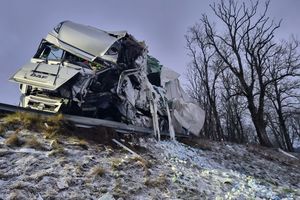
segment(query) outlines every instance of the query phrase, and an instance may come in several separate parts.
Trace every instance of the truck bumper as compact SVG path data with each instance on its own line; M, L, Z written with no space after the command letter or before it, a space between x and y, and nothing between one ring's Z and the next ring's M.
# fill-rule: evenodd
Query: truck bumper
M25 108L29 108L42 111L54 113L57 113L60 109L64 101L64 99L60 98L55 98L36 96L32 95L24 96L22 94L21 99L20 103L21 102L22 102L20 106L24 107Z

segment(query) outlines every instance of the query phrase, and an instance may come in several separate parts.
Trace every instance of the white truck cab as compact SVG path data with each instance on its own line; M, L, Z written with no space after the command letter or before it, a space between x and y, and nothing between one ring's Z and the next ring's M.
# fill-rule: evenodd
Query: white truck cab
M20 106L32 109L55 113L59 112L113 120L146 127L153 127L158 134L161 129L173 129L173 123L177 132L191 133L195 135L199 134L204 121L204 111L191 101L180 87L177 73L160 65L158 60L147 55L148 51L144 42L139 42L132 36L125 31L113 32L104 31L96 28L68 21L64 21L58 24L41 42L36 53L31 60L12 76L10 80L19 83L21 93Z

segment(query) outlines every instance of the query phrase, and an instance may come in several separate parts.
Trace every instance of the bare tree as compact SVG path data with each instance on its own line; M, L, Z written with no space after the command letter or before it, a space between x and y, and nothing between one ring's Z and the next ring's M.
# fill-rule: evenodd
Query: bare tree
M269 6L269 1L266 2L262 14L258 15L258 1L249 5L232 0L227 1L221 0L220 4L213 4L211 7L214 13L220 20L224 27L225 33L219 34L206 15L203 16L201 21L205 28L206 36L213 47L233 74L236 76L240 83L241 89L241 94L246 97L249 110L260 144L266 146L272 146L266 131L265 112L265 102L266 90L270 82L267 76L267 69L266 62L268 57L272 55L275 44L273 40L275 30L279 28L280 24L276 24L267 17L267 13Z
M268 146L274 146L269 137L272 133L279 145L284 149L291 151L293 150L291 134L298 134L299 98L300 81L299 77L300 55L298 51L299 43L295 40L283 43L275 40L274 36L281 22L276 23L267 16L270 1L266 1L262 6L258 1L247 1L248 3L232 0L220 0L219 3L215 3L210 6L218 21L217 25L210 21L207 15L203 15L200 21L190 28L186 37L187 45L192 61L189 71L189 78L194 97L202 102L208 117L205 124L204 134L208 135L209 130L215 130L217 135L214 139L223 138L237 142L243 142L247 141L251 127L255 128L256 138L261 145ZM254 125L245 123L249 117Z
M292 139L292 143L296 140L294 139L299 139L300 137L300 112L296 113L295 112L292 116L287 119L287 123L289 128L289 130L292 136L291 141Z
M271 57L267 63L270 76L270 88L268 88L267 95L269 99L276 114L277 118L272 121L272 117L269 117L270 124L275 135L277 135L277 140L282 148L289 151L293 151L293 147L290 135L291 136L287 122L289 118L293 116L295 110L300 109L299 105L300 103L299 99L300 95L299 93L300 83L300 56L298 52L299 42L293 38L293 40L289 42L282 42L282 44L277 46L276 54L272 57ZM279 136L280 140L278 140Z
M247 141L247 136L244 131L243 119L243 115L245 108L243 99L238 95L236 95L240 92L238 91L239 85L238 81L235 76L231 73L227 71L224 71L221 77L223 86L221 94L221 98L220 102L222 106L222 113L225 123L224 127L227 132L226 134L228 138L229 141L237 142L239 143L243 143Z
M189 34L186 37L187 45L192 61L190 68L188 77L192 87L196 90L196 88L201 89L201 94L206 97L203 105L206 111L206 115L205 128L210 128L206 132L210 132L213 139L218 140L223 140L224 138L223 131L221 125L220 119L219 112L217 108L217 98L216 87L218 79L221 73L224 69L222 60L217 58L215 50L209 45L205 37L203 30L200 26L194 26L189 30ZM199 96L199 90L195 93Z

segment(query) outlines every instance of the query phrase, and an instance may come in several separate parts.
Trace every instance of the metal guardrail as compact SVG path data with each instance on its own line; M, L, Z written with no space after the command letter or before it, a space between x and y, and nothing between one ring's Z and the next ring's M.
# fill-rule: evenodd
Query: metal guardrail
M64 114L64 119L68 121L72 122L76 125L83 127L91 127L89 128L100 126L114 129L119 132L122 133L135 133L140 134L149 135L153 134L153 130L148 128L140 127L128 124L112 121L94 118L78 116L72 115ZM55 115L54 113L50 113L31 109L16 106L7 104L0 103L0 111L8 113L19 112L26 112L38 114L44 116L48 116ZM162 133L162 135L170 135L167 133Z
M119 133L133 133L138 135L140 134L148 136L153 135L154 135L153 129L142 127L132 125L119 122L112 121L94 118L79 116L75 115L63 114L65 120L69 121L75 124L76 126L86 128L92 128L100 126L114 129L116 131ZM22 107L6 104L0 103L0 113L3 112L7 113L22 112L26 112L33 113L44 116L52 116L57 114L55 113L51 113ZM188 135L179 134L175 133L176 137L185 138L191 137ZM162 131L160 134L164 136L170 136L169 132Z

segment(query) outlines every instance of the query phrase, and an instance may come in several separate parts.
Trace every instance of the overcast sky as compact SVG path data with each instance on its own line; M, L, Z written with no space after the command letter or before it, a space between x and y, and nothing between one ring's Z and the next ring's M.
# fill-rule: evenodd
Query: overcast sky
M70 0L66 1L60 0L41 1L37 0L0 0L0 66L1 70L0 77L0 102L4 103L17 104L19 100L19 93L17 84L7 81L13 74L34 55L40 41L51 29L61 21L68 20L89 25L105 30L117 31L120 30L126 30L133 35L139 40L145 40L151 54L160 60L162 64L178 72L184 76L189 59L185 47L185 41L184 36L188 28L198 21L203 13L208 14L215 21L208 5L214 1L210 0L153 0L149 1L143 0L112 0L108 1L94 0ZM270 16L276 20L283 19L283 25L277 33L278 38L287 38L292 34L300 37L300 27L299 23L300 17L300 0L271 0Z

